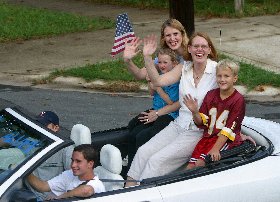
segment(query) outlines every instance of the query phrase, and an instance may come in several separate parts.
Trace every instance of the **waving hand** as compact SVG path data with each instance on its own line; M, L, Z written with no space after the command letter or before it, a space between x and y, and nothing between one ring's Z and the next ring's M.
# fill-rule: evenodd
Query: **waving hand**
M138 54L141 50L138 50L138 48L142 42L139 38L140 37L135 37L131 42L127 42L127 39L125 42L125 48L123 54L123 59L125 60L129 60L131 59Z
M156 51L157 45L157 40L155 35L153 34L151 35L150 35L145 38L144 39L143 55L151 55Z

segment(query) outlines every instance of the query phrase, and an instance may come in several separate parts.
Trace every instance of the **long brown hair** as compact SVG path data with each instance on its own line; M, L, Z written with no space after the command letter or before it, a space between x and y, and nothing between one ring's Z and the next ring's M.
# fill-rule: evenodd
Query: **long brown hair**
M182 42L181 46L183 49L183 55L182 55L184 59L186 59L188 52L188 43L189 39L188 38L185 30L184 27L178 20L174 19L171 18L171 19L166 20L162 25L161 29L161 33L160 44L162 48L169 48L167 44L166 43L165 38L164 31L166 27L171 27L178 30L182 35Z
M211 50L210 54L207 56L211 59L215 61L218 61L218 57L217 52L210 38L206 33L200 32L195 32L190 38L188 44L188 46L191 46L194 38L197 36L199 36L203 38L207 41L209 46ZM187 56L187 60L192 61L192 57L190 53L188 53Z

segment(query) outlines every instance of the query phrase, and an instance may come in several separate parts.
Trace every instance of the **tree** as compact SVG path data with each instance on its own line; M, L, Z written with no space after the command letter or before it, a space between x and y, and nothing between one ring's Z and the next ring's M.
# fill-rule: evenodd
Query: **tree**
M190 37L193 33L195 31L194 20L194 4L193 0L169 0L169 12L170 18L174 18L180 21L184 27L187 33L188 37Z
M243 12L244 4L244 0L234 0L235 10L236 13L238 14L242 14Z

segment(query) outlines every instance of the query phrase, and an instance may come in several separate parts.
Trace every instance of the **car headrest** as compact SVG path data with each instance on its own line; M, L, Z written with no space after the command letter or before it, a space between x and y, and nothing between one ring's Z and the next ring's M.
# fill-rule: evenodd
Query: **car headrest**
M100 152L100 162L102 166L103 167L107 170L115 174L120 174L122 170L122 159L120 151L118 148L110 144L107 144L103 146Z
M77 124L72 127L70 138L75 142L75 146L77 146L83 144L91 144L91 133L89 128L88 127L81 124Z

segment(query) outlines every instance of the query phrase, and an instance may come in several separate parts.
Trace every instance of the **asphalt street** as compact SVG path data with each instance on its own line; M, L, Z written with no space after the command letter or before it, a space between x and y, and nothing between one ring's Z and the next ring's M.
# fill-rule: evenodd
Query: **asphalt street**
M61 121L61 125L71 131L72 126L77 123L81 123L89 127L92 132L126 126L131 118L135 116L140 112L150 107L153 99L145 97L134 97L122 95L95 93L91 93L78 91L64 90L39 89L32 87L19 87L4 85L0 85L0 98L10 101L26 109L32 113L37 114L44 110L52 110L58 113ZM248 102L246 108L246 115L267 119L280 123L280 102Z

